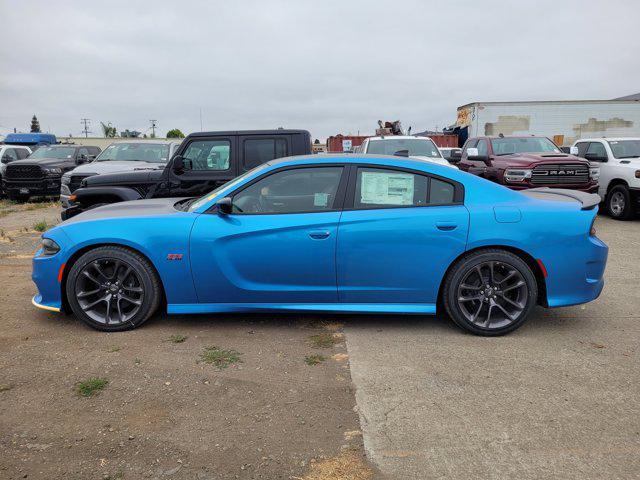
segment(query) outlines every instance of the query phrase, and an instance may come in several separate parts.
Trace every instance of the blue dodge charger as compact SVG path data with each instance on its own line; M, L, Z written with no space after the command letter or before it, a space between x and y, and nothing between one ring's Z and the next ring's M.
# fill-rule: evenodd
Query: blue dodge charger
M557 307L584 303L596 299L602 290L608 247L596 237L593 225L599 201L598 195L544 188L518 192L455 169L409 158L364 155L287 157L258 167L198 199L156 199L119 203L92 209L46 232L33 261L33 278L38 288L33 304L51 311L71 311L90 326L109 332L138 327L161 306L174 314L283 311L433 314L442 308L458 326L479 335L500 335L514 330L524 323L534 306Z

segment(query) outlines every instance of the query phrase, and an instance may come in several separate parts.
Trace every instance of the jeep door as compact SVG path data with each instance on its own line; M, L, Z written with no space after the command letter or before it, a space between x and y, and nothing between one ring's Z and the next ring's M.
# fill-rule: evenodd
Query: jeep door
M287 134L261 134L259 135L243 135L238 137L239 153L239 174L241 174L271 160L288 156L292 154L291 135Z

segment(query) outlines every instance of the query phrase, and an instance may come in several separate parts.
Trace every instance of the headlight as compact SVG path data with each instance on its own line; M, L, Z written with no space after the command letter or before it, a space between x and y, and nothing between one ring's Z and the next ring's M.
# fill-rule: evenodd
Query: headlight
M505 170L504 174L504 178L509 182L522 182L526 179L531 178L532 171L528 169L512 169L510 168Z
M67 174L64 174L61 179L61 183L64 185L69 185L71 181L71 175Z
M62 172L62 170L60 168L56 167L51 167L45 169L46 174L50 176L60 175Z
M43 250L42 255L45 256L50 256L54 255L60 251L60 248L58 244L54 241L48 238L43 238L42 241L42 248Z
M590 167L589 172L590 179L595 181L599 179L600 171L600 167Z

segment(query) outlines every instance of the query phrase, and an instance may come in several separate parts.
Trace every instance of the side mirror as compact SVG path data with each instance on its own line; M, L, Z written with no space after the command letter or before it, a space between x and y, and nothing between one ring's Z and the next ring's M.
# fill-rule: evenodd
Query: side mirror
M579 152L579 150L577 146L571 146L569 152L571 155L578 156Z
M83 154L81 154L77 157L76 162L76 164L79 165L83 164L88 162L88 158L87 155Z
M11 162L9 161L13 160L8 155L4 155L1 160L1 163L6 164Z
M462 152L458 150L454 150L453 152L452 150L447 160L451 163L457 163L461 161L462 156Z
M177 174L181 174L188 170L191 170L191 160L185 158L180 155L176 155L173 159L173 163L172 168Z
M227 215L232 213L232 199L229 197L225 197L221 199L216 203L216 206L218 214L223 215Z
M482 161L487 162L488 160L488 156L486 155L479 155L478 148L477 148L472 147L467 149L467 158L470 160Z
M409 150L405 149L397 151L393 154L394 156L409 157Z

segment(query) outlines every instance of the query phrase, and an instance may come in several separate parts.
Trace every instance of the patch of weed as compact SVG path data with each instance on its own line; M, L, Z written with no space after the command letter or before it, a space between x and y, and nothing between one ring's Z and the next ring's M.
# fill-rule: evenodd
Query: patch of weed
M188 337L184 335L180 334L175 334L171 336L170 336L168 340L169 342L176 343L183 343Z
M242 362L240 358L241 353L235 350L227 350L221 349L215 346L206 347L200 356L200 360L205 363L212 364L221 369L227 368L230 365Z
M10 390L13 388L11 385L5 384L0 384L0 392L2 392Z
M306 356L304 360L307 365L312 366L316 365L322 362L326 359L324 356L316 354L313 354L315 355Z
M83 381L76 384L76 390L78 394L85 397L89 397L94 395L98 393L106 387L109 382L106 378L101 378L93 377Z
M329 333L318 333L320 334L313 335L309 337L309 341L313 347L318 348L329 348L333 346L336 342L336 341L333 335Z
M108 351L109 353L113 353L117 352L121 350L121 347L119 346L111 346Z
M48 229L48 225L46 221L47 220L41 220L33 225L33 229L38 232L44 232Z

